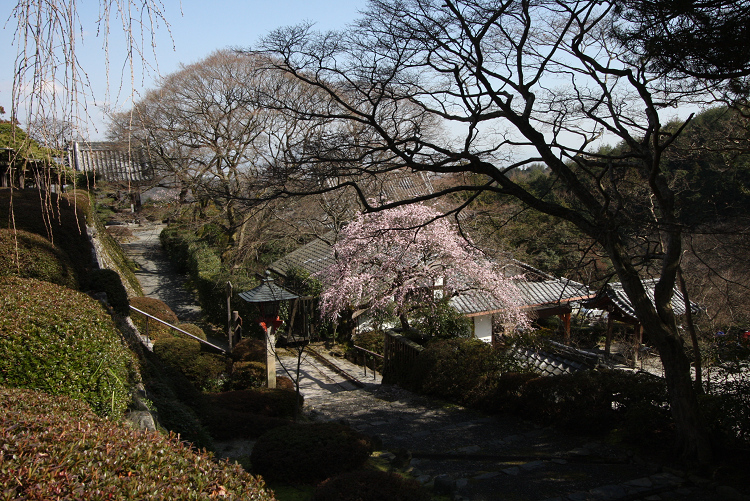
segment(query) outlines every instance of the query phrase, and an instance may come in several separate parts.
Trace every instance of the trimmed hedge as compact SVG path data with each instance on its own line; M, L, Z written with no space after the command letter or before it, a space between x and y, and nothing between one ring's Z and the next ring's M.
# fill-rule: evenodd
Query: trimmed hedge
M203 313L210 322L223 326L226 322L226 282L230 279L236 291L248 290L257 285L257 279L249 277L233 275L223 266L220 255L210 245L212 239L209 231L184 228L178 225L171 225L161 231L160 240L171 262L181 271L188 273L198 293L198 297ZM258 317L257 313L253 307L235 295L232 299L232 309L240 312L241 317L248 319ZM253 328L251 324L246 324L247 329Z
M614 438L632 443L660 439L671 434L672 424L668 410L666 386L664 381L648 374L611 370L584 371L556 376L540 376L534 373L518 371L518 366L509 356L478 340L455 339L431 342L419 355L410 368L408 381L403 383L414 391L492 413L511 413L535 422L586 433L612 433Z
M90 211L90 205L87 193L80 190L74 193L59 195L35 189L13 190L12 195L13 221L11 221L10 201L11 193L8 188L0 188L0 228L14 228L38 235L51 241L55 247L71 258L71 263L77 277L81 278L86 275L86 271L91 265L91 246L86 230L86 216Z
M411 368L409 378L409 385L421 393L445 399L468 406L475 406L486 399L500 375L504 372L514 369L516 364L505 356L503 352L493 349L491 345L475 339L450 339L433 341L422 351Z
M105 292L107 295L107 301L116 313L127 317L130 313L129 302L127 292L123 285L119 274L113 270L105 269L90 270L87 279L88 284L86 288L95 292Z
M0 276L14 275L24 278L33 278L56 284L73 289L78 289L78 279L70 258L62 251L40 235L21 230L15 232L7 229L0 229Z
M205 341L208 339L203 329L196 325L191 323L179 323L175 326ZM174 336L182 338L190 338L182 333L178 331L174 331Z
M267 369L265 364L260 362L234 362L230 377L229 386L231 390L241 390L260 387L264 385L267 375Z
M238 362L255 362L266 363L266 344L264 340L249 338L242 338L233 348L231 355L233 359Z
M130 399L131 382L135 375L135 365L132 353L127 349L111 318L97 301L82 293L53 284L32 279L5 277L0 280L0 354L0 386L36 389L55 395L65 395L86 401L99 415L121 416Z
M221 391L224 380L228 377L229 367L229 359L223 355L201 352L201 342L192 339L173 337L163 337L155 341L153 349L156 355L167 364L181 371L196 387L203 391Z
M160 426L167 430L179 434L182 439L191 443L197 448L213 449L213 440L207 429L201 422L195 410L202 402L202 395L180 371L165 364L155 355L144 349L141 360L141 369L147 393L147 397L157 412L157 420Z
M396 473L372 470L360 470L342 474L324 481L316 488L313 501L429 501L431 497L430 493L421 486L416 480L404 478Z
M238 438L257 438L271 429L289 424L289 420L294 416L296 396L293 391L282 389L255 388L255 389L208 394L203 394L200 412L201 420L209 430L212 436L218 440Z
M143 297L135 297L130 299L130 305L163 321L175 325L180 321L171 308L162 301L155 298ZM169 338L173 337L173 329L161 323L147 317L136 312L132 312L131 317L143 335L148 334L149 338L153 341L163 338Z
M213 461L209 454L195 452L183 445L177 436L138 431L129 426L98 418L83 403L60 397L53 397L33 391L0 388L0 448L3 452L3 459L0 463L0 480L2 499L65 499L88 500L113 499L191 500L230 499L258 501L274 501L274 496L261 480L245 472L240 465Z
M253 448L251 458L254 473L259 474L269 480L308 484L313 484L342 473L360 468L366 462L373 450L373 445L370 438L340 424L328 422L324 423L298 424L273 429L259 438Z

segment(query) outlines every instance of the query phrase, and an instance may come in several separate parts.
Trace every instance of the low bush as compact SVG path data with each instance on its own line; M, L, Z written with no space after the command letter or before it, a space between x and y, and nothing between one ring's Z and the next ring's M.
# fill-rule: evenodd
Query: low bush
M502 373L515 366L502 352L495 350L491 346L476 339L450 339L432 341L420 354L411 368L408 384L422 393L469 406L476 406L487 399L495 383Z
M273 501L274 497L261 480L248 474L237 464L215 461L206 453L198 453L184 446L177 436L138 431L129 426L98 418L83 403L26 390L0 389L0 450L4 451L0 476L3 499L75 499L79 500L120 499L234 499L261 501Z
M342 474L324 481L317 487L314 493L314 501L379 501L383 500L396 501L430 501L431 495L415 480L405 478L395 473L372 470L360 470Z
M259 438L252 450L251 457L254 472L269 480L308 484L313 484L342 473L360 468L368 459L373 449L371 439L341 424L326 422L327 423L296 424L273 429Z
M130 299L130 305L169 324L176 325L179 321L176 315L167 304L158 299L146 297L135 297ZM173 337L173 329L163 324L136 312L132 312L131 315L133 320L143 335L148 335L150 339L155 341L162 338L168 338Z
M99 415L121 416L130 399L130 390L133 379L138 377L132 353L128 350L111 318L97 301L82 293L53 284L32 279L6 277L0 279L0 354L0 386L36 389L55 395L65 395L86 401Z
M194 409L200 406L202 402L202 395L180 371L162 363L152 352L143 351L141 361L141 369L148 398L156 411L156 417L159 425L166 430L179 434L181 439L189 442L199 449L206 448L210 450L213 446L213 440L207 429L201 422Z
M239 438L257 438L272 429L289 424L289 419L294 416L294 405L297 397L292 390L258 388L257 389L208 394L203 395L200 418L215 439L224 440Z
M154 345L154 353L167 364L181 371L191 382L198 389L209 392L221 390L229 370L228 365L229 361L225 356L201 351L201 343L195 339L171 337L165 337L155 340Z
M78 289L78 279L72 263L66 254L42 236L21 230L15 231L0 228L0 276L16 275L25 278L32 278L56 284L73 289Z
M129 302L127 292L117 272L107 269L96 269L88 272L86 289L96 292L105 292L107 295L107 301L116 313L125 316L130 314Z
M191 323L179 323L175 326L191 334L196 337L205 341L207 340L207 336L201 327ZM185 334L178 331L174 331L174 337L189 338Z
M231 355L234 361L257 362L266 363L266 344L264 340L249 338L242 338L234 347Z
M259 362L242 362L234 362L230 376L229 385L229 389L234 390L241 390L262 387L265 383L267 372L266 364ZM278 377L277 384L278 386Z
M0 191L0 228L14 228L38 235L53 242L55 247L71 258L72 266L78 278L85 277L87 267L91 266L91 245L86 230L86 217L91 211L87 192L80 191L59 195L35 189L13 190L11 203L11 190L4 188Z

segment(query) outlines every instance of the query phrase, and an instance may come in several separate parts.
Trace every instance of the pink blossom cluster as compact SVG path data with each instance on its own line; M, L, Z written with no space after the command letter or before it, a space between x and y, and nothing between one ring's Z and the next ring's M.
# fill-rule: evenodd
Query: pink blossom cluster
M372 213L361 213L343 229L337 242L333 247L334 263L318 275L324 286L320 304L321 315L335 320L339 312L350 306L383 310L394 305L396 315L408 313L410 302L436 296L421 294L427 288L432 288L449 297L459 293L488 294L504 307L498 314L502 323L512 325L526 325L527 320L521 309L521 294L512 281L521 277L506 277L498 267L462 237L451 222L434 209L423 204L412 204Z

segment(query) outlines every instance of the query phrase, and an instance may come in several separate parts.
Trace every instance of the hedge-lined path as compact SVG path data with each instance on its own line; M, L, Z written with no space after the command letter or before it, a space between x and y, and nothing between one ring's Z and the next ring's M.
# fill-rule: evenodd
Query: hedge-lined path
M512 416L488 416L460 407L450 405L411 393L397 386L376 384L364 379L362 369L341 358L327 355L331 361L364 382L363 388L345 382L343 377L318 363L311 357L305 356L301 368L301 391L305 397L304 412L312 419L341 421L366 434L379 437L384 455L396 469L407 471L421 482L440 491L451 492L451 498L478 501L502 500L531 501L553 500L560 501L610 500L615 501L661 501L665 500L708 501L731 499L725 491L717 493L714 485L639 459L624 450L578 436L524 422ZM281 357L287 368L296 368L296 360L291 357Z
M171 308L182 322L198 322L201 317L201 309L196 298L186 286L187 277L176 272L161 246L159 236L165 225L158 223L145 223L136 225L132 224L128 226L133 235L120 244L126 255L138 264L138 268L135 273L146 296L161 300Z

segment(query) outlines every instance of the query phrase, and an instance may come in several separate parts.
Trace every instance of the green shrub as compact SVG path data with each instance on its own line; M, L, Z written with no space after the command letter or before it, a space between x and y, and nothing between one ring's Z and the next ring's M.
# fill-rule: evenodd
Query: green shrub
M180 371L162 363L154 354L148 351L143 351L141 361L141 369L148 398L157 412L156 417L160 426L167 430L179 434L182 439L191 443L197 448L213 448L213 441L208 431L200 421L194 409L200 405L202 400L201 394Z
M144 312L170 324L176 325L179 321L175 313L162 301L154 298L144 297L135 297L130 299L130 305ZM136 312L131 313L133 320L143 335L148 334L149 338L155 341L162 338L168 338L173 337L174 330L163 324Z
M257 362L266 363L266 344L264 340L248 338L242 338L234 347L231 355L234 361Z
M87 284L86 288L95 292L105 292L107 295L107 301L116 313L125 316L130 314L129 302L127 293L117 272L107 269L96 269L90 271L87 277Z
M138 431L127 425L97 418L82 403L29 391L0 389L0 450L4 451L0 476L3 499L65 499L88 500L111 499L148 499L167 500L184 499L207 500L216 498L261 501L272 501L274 497L261 480L246 473L239 465L214 461L207 453L197 453L184 446L177 436Z
M426 301L419 303L419 307L411 314L416 318L412 323L412 327L428 339L433 338L441 339L460 338L467 338L472 336L471 323L470 319L456 310L450 303L449 298L446 297L438 301Z
M372 470L360 470L342 474L324 481L316 489L314 495L314 501L379 501L383 500L396 501L430 501L431 495L415 480L405 478L395 473Z
M493 386L501 374L512 366L502 352L493 349L491 345L475 339L450 339L431 342L418 356L410 371L409 383L419 391L426 394L469 406L477 406L492 392Z
M293 391L278 389L256 388L256 389L207 394L203 395L203 404L200 409L200 416L202 421L209 430L213 437L220 440L225 440L237 438L257 438L269 430L289 423L289 419L294 416L296 396Z
M172 337L157 339L154 343L154 353L167 364L181 371L191 382L197 388L203 391L219 391L222 387L227 374L229 360L224 356L201 351L201 344L198 340Z
M78 280L72 263L67 255L42 236L20 230L15 232L7 229L0 229L0 276L16 275L25 278L33 278L56 284L73 289L78 289Z
M208 339L203 329L196 325L191 323L179 323L175 326L191 334L196 337L205 341ZM186 335L178 331L174 331L174 336L176 337L189 338Z
M371 439L346 426L330 422L326 423L298 424L273 429L259 438L252 450L251 457L254 472L269 480L273 480L307 484L316 483L341 473L359 468L366 462L373 450Z
M91 246L86 230L86 217L91 212L87 193L80 191L65 194L61 196L35 189L13 190L11 214L10 189L0 189L0 228L14 228L41 236L51 241L55 247L71 258L71 263L77 277L85 277L87 268L91 266Z
M104 311L99 303L85 294L52 284L31 279L5 277L0 280L0 354L0 386L36 389L55 395L65 395L84 400L100 415L120 416L130 400L130 385L135 369L132 353L126 348L110 316Z
M234 362L230 376L229 389L234 390L240 390L260 387L265 384L267 373L267 369L265 364L261 362L242 362Z

